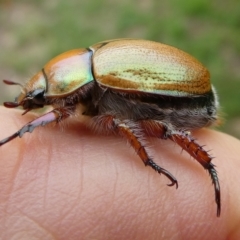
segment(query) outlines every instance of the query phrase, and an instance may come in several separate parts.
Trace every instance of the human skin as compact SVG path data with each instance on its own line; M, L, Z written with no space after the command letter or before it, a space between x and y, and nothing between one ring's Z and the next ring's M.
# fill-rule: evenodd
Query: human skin
M6 240L13 239L69 239L73 240L86 239L216 239L240 239L240 179L239 175L240 165L240 141L226 134L207 129L201 129L192 133L199 143L214 156L213 162L216 166L221 187L221 198L222 210L220 218L216 216L216 205L214 197L214 190L208 173L192 158L171 141L152 138L147 138L151 153L156 163L168 170L178 179L179 188L168 187L169 180L163 175L159 175L149 167L145 167L139 158L120 136L97 134L85 127L81 122L70 119L62 131L59 126L52 126L40 127L31 134L27 133L20 139L18 138L0 147L0 239ZM7 109L0 107L0 139L5 138L19 129L26 123L34 119L36 115L29 113L23 116L19 110Z

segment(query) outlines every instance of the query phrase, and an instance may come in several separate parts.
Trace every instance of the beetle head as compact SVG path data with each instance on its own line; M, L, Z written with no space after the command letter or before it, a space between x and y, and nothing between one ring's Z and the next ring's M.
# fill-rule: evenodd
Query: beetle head
M44 76L43 72L40 72L34 76L26 85L27 86L22 86L21 84L7 80L3 80L4 83L10 85L17 85L21 86L21 91L20 95L16 98L14 102L4 102L4 106L8 108L14 108L19 106L23 106L22 107L25 111L23 114L34 109L43 107L46 103L46 99L44 95L45 93L46 85Z

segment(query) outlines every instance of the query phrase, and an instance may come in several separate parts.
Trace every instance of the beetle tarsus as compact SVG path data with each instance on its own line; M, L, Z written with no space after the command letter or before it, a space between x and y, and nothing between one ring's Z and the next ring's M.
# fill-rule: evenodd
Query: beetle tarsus
M178 182L176 178L169 172L163 168L162 168L156 164L153 160L149 159L147 163L148 166L150 166L156 171L160 174L164 174L171 182L171 183L166 185L171 186L177 185L176 186L176 190L178 187Z
M54 122L59 122L64 119L71 115L71 111L67 108L59 108L51 111L28 123L24 126L18 131L12 135L0 141L0 146L1 146L17 137L19 137L21 138L24 134L28 132L31 133L35 128L40 126L44 126L49 123Z
M19 136L19 131L6 138L0 141L0 146L4 145L5 144L10 141Z
M215 199L217 206L217 215L219 218L221 211L221 201L220 186L218 178L216 169L214 168L214 164L210 163L208 169L207 169L211 177L213 185L214 185L215 193Z
M27 132L31 132L30 133L35 129L36 126L37 128L37 125L35 126L31 124L31 122L27 124L18 131L10 136L6 138L1 141L0 142L0 146L1 146L17 137L21 137L20 138Z

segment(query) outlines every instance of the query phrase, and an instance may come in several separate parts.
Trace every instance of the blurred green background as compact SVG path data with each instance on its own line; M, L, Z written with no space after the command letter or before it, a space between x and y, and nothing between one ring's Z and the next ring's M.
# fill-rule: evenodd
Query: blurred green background
M19 1L7 0L0 0L0 79L10 79L14 81L24 82L35 73L40 70L45 63L56 55L70 49L86 47L103 40L126 37L148 39L172 45L185 51L194 56L210 70L213 84L215 85L220 97L225 124L219 129L240 138L240 0L212 0L168 0L164 1L156 0L121 0L117 1L103 0L94 1L88 0L23 0ZM18 87L4 85L0 81L0 105L4 101L10 101L20 92ZM0 116L1 121L5 116Z

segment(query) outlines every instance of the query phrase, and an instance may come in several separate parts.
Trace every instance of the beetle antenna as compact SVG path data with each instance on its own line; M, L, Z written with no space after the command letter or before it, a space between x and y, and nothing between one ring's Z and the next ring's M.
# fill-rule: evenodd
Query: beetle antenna
M14 82L10 80L3 80L4 83L8 85L18 85L22 87L23 89L23 85L17 82Z
M5 102L3 103L5 107L10 108L15 108L19 106L20 106L20 104L15 102Z
M12 80L3 80L4 83L8 85L19 85L21 87L21 91L24 93L26 93L26 89L24 87L21 83L10 81Z

